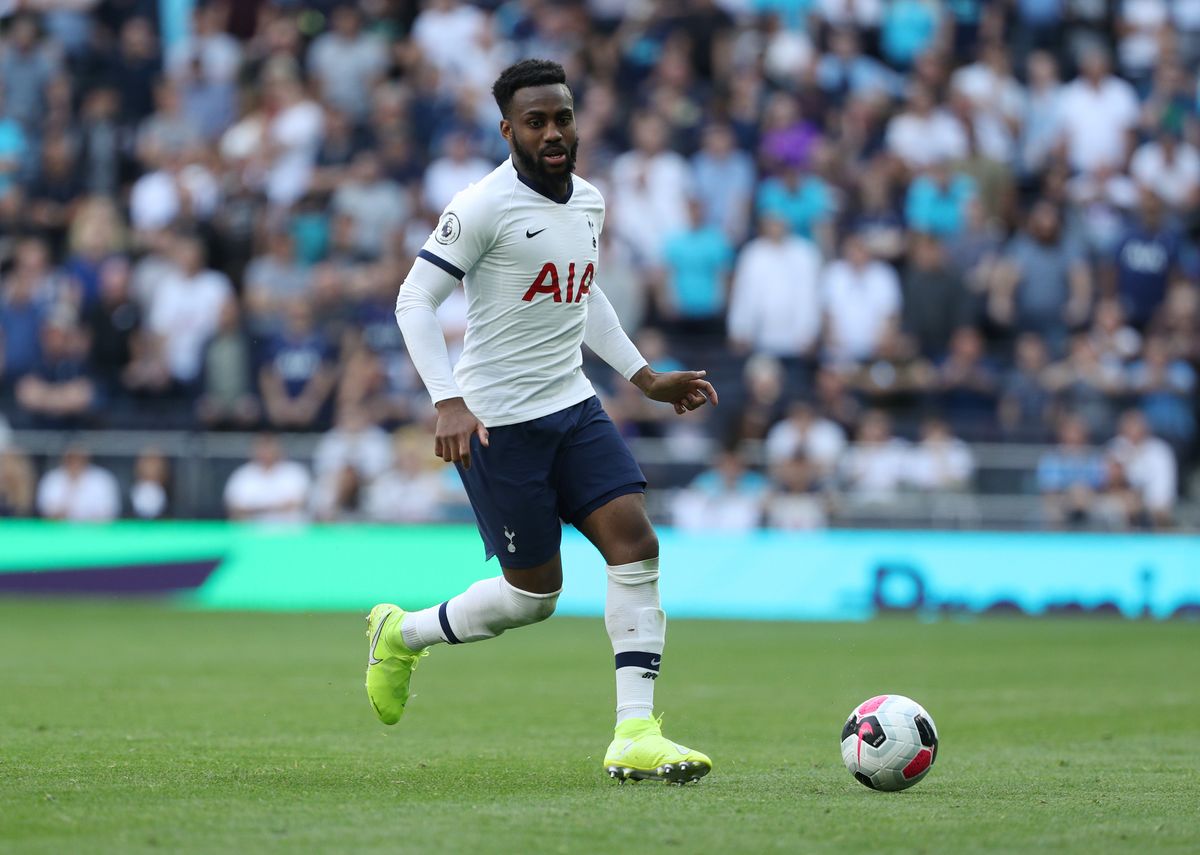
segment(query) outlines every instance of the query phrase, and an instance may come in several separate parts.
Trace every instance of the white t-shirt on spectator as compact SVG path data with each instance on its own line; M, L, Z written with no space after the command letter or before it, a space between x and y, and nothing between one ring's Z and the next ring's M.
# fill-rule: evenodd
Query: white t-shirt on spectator
M1144 72L1155 65L1161 46L1158 35L1160 29L1168 24L1169 14L1167 3L1162 0L1122 0L1120 7L1119 24L1128 29L1126 34L1119 38L1118 52L1121 68L1127 72L1138 73Z
M901 113L890 120L886 133L887 148L911 169L920 169L942 160L960 160L968 155L967 138L960 121L944 110L936 109L925 116L910 112Z
M755 239L745 246L739 256L735 271L728 322L728 334L731 339L750 344L755 352L781 356L799 356L812 351L820 334L822 319L820 285L821 256L813 242L800 237L790 237L778 242L763 238Z
M373 522L406 523L438 522L444 518L443 505L443 478L437 471L430 471L415 475L399 471L389 471L371 483L366 492L365 507L367 517Z
M268 138L280 151L268 172L266 186L268 199L274 204L282 206L290 205L302 198L307 191L320 142L324 124L324 117L321 107L315 102L306 100L290 105L273 118L267 129Z
M664 151L649 157L638 150L622 153L614 162L612 170L612 185L609 198L610 221L617 234L635 250L641 264L653 264L660 261L665 238L685 229L687 222L687 199L692 188L691 174L687 161L676 152Z
M322 92L326 100L354 120L360 120L366 116L370 106L371 84L386 71L388 64L388 46L381 38L361 32L356 39L349 40L334 32L325 32L313 42L308 55L308 69L320 82Z
M1094 171L1104 166L1120 166L1124 158L1127 132L1138 122L1139 107L1135 91L1129 82L1110 75L1096 88L1084 79L1077 79L1065 86L1060 103L1060 127L1066 139L1069 163L1074 169L1086 172Z
M390 467L392 460L392 447L387 433L379 427L372 425L360 431L352 432L336 428L323 435L314 451L314 470L320 475L339 470L346 466L351 466L367 480L374 479Z
M147 325L150 331L163 338L168 366L173 377L181 381L190 382L199 376L204 345L217 328L222 307L233 294L232 286L225 274L212 270L202 270L192 277L185 276L181 271L174 270L161 280L151 294Z
M906 480L909 461L909 448L902 440L894 439L881 443L854 443L845 454L842 463L842 473L849 493L861 499L869 501L886 501L894 498Z
M495 165L481 158L473 157L458 161L445 157L434 160L425 172L423 182L423 199L430 211L443 211L456 194L484 178L495 169Z
M1153 191L1169 205L1178 209L1188 203L1200 182L1200 154L1194 146L1183 141L1176 143L1174 159L1169 165L1166 161L1162 146L1157 142L1151 141L1139 147L1131 158L1130 173L1138 184Z
M959 69L951 78L951 87L971 100L974 114L973 127L980 152L987 157L998 162L1010 162L1015 154L1015 142L1011 123L1021 120L1024 103L1024 90L1013 76L1002 77L984 63L976 63Z
M767 434L765 441L765 452L769 464L777 464L793 458L798 451L802 451L807 459L811 461L824 473L833 470L846 446L846 438L843 430L836 422L816 416L805 431L791 419L786 419L773 426Z
M973 455L968 445L959 439L950 439L949 441L933 443L923 442L911 449L908 464L908 482L918 488L926 490L945 490L965 485L972 475L975 467Z
M189 75L192 57L199 57L203 79L215 83L235 83L240 68L241 58L241 47L237 39L227 33L214 33L206 36L184 38L176 43L167 51L166 62L168 73L175 79Z
M50 470L42 477L37 490L37 505L39 512L44 516L76 521L103 522L115 519L119 516L121 505L119 485L116 479L108 470L90 464L77 478L73 478L61 467Z
M411 34L426 59L443 72L459 68L469 59L471 47L478 41L480 30L487 24L487 19L479 9L467 3L462 3L447 11L430 8L425 9L416 17Z
M829 326L828 330L827 351L835 360L862 361L874 355L876 347L888 321L900 312L901 304L901 291L898 277L894 269L886 262L872 261L859 271L842 259L826 265L822 280L822 294Z
M227 508L235 508L257 521L268 522L299 522L304 520L311 479L307 470L303 465L293 461L281 461L268 468L254 461L249 461L234 471L226 485L224 497ZM281 505L294 505L290 510L279 510Z
M1174 507L1177 497L1177 470L1174 452L1166 442L1156 437L1149 437L1137 446L1122 437L1117 437L1110 445L1111 453L1122 465L1131 484L1140 494L1147 508L1156 512L1170 511Z
M206 169L196 163L183 168L176 177L162 170L145 174L136 181L131 189L130 202L131 221L135 228L141 230L158 230L168 227L182 212L182 201L179 189L181 185L187 192L191 202L190 213L200 219L208 219L214 213L219 202L220 189L215 177Z

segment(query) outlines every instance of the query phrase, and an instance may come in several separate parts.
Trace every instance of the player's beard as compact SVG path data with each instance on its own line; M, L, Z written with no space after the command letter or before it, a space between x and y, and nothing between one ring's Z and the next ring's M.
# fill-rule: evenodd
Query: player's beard
M578 138L566 151L567 155L567 169L565 173L552 173L546 170L541 160L540 154L534 154L525 149L514 137L512 141L513 152L519 164L527 175L539 183L552 186L557 182L563 180L575 170L577 153L579 142Z

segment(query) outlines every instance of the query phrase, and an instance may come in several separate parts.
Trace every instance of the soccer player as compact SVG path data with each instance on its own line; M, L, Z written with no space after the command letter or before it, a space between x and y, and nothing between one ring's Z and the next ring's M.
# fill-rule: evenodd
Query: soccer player
M604 199L594 186L572 174L578 146L572 96L560 64L527 59L506 69L492 86L512 158L453 198L401 286L395 312L409 352L437 408L435 455L455 463L470 498L488 558L497 557L503 574L477 583L441 605L409 613L392 604L375 605L366 620L370 654L365 687L382 722L393 725L404 712L413 670L430 645L477 642L550 617L562 586L560 518L576 526L595 545L609 566L605 621L615 654L618 724L602 765L612 778L696 781L712 769L708 756L665 739L653 711L653 692L665 643L665 615L660 606L658 542L644 508L645 478L581 371L583 342L652 400L670 403L680 415L719 398L702 371L654 372L629 339L597 283L598 241L605 219ZM466 287L468 318L463 354L453 372L435 310L461 279Z

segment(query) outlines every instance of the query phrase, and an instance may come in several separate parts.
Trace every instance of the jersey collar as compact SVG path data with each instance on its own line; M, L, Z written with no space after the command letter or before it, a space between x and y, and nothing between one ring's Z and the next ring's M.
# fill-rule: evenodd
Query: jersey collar
M525 176L513 165L513 169L516 174L519 181L532 190L542 196L558 204L566 204L572 197L574 186L572 175L565 196L559 198L548 193Z

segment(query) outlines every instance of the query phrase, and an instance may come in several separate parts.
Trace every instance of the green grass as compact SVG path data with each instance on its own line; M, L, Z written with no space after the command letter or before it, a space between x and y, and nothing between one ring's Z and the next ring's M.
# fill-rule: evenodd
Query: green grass
M1200 625L1105 621L878 622L862 625L673 622L658 696L669 736L711 753L716 769L699 786L617 785L601 776L600 759L610 735L611 659L601 621L557 619L489 643L434 651L415 676L416 695L402 724L388 729L376 722L361 687L365 653L361 615L250 615L174 611L154 605L70 604L0 600L0 852L572 852L1119 851L1196 852L1200 836ZM842 767L837 741L844 717L856 702L889 690L912 695L931 710L943 738L938 762L922 784L900 794L873 793L856 783Z

